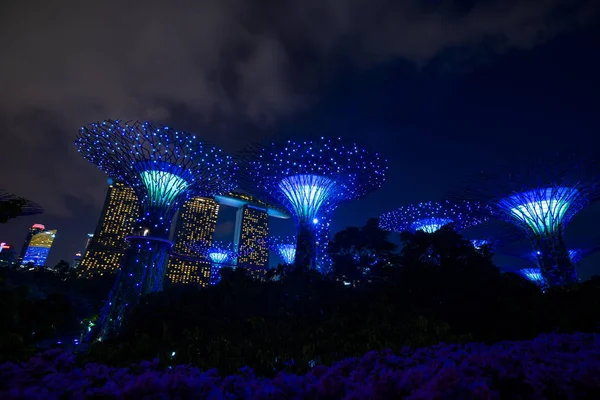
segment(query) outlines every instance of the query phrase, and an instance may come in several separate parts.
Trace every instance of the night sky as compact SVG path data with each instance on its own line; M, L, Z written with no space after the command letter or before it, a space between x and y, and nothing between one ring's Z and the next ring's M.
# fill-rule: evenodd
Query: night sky
M340 206L334 215L334 231L364 222L398 206L420 201L437 200L478 170L518 164L556 148L598 148L600 131L600 3L596 1L486 1L282 0L248 2L240 0L181 1L122 1L87 2L60 0L55 2L22 0L5 3L0 20L2 59L0 66L0 138L2 145L2 188L40 203L46 210L44 215L16 219L0 226L0 240L20 247L29 225L39 222L59 231L48 264L67 259L83 246L86 232L94 232L106 191L106 176L76 153L73 142L79 126L108 118L149 120L198 134L233 154L250 141L276 137L344 136L381 153L390 160L389 178L382 188L362 200ZM591 233L600 221L600 211L592 208L574 219L570 229ZM224 240L232 233L232 209L220 215L217 237ZM293 221L275 221L273 231L277 234L293 234ZM596 272L591 265L583 275Z

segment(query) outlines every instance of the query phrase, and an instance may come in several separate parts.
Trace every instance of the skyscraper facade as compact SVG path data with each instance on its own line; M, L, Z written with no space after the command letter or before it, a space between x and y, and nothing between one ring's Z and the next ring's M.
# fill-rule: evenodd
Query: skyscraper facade
M16 252L14 248L9 244L3 242L1 243L0 244L0 267L12 267L13 265L14 260Z
M274 207L259 199L244 193L234 192L224 196L215 196L215 200L222 205L238 208L236 220L233 243L237 254L237 258L233 260L233 265L247 269L252 276L258 279L262 278L269 267L269 250L266 244L269 231L268 225L269 217L286 219L290 216L283 211Z
M210 262L200 255L199 245L211 246L219 209L219 204L211 198L197 197L189 200L182 205L176 223L173 248L169 259L166 276L171 283L179 284L196 283L204 286L209 283L210 273Z
M29 229L25 240L18 257L16 261L17 266L18 266L22 265L22 261L29 246L31 240L34 235L45 230L45 226L41 224L33 224Z
M268 269L269 257L269 253L268 249L264 244L267 239L269 231L268 224L269 217L267 208L250 204L246 204L237 210L237 215L234 235L234 246L240 253L236 263L237 267L246 268L252 276L258 279L262 278Z
M137 197L132 189L123 183L109 179L109 186L103 209L96 230L88 244L78 269L78 276L87 278L95 276L109 274L118 271L120 261L127 247L126 237L133 233L138 216L139 204Z
M48 230L36 233L35 233L31 239L22 261L21 260L22 265L27 265L31 263L37 267L43 267L45 263L57 233L57 230Z

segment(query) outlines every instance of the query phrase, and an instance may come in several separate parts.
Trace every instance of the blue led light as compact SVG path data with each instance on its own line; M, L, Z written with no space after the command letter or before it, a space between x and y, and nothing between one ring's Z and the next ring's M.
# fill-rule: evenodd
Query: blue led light
M581 201L578 201L580 194L576 188L560 187L552 187L522 192L502 199L498 202L498 206L507 210L509 214L521 224L525 226L529 229L536 235L548 235L557 232L560 226L567 222L572 216L574 211L578 211L583 205Z
M543 277L540 269L538 268L528 268L526 269L522 269L518 272L527 279L539 286L543 288L546 284L544 277Z
M100 123L94 123L80 129L75 142L78 152L91 163L95 164L110 177L110 181L120 181L133 189L140 203L140 211L135 235L128 238L130 245L121 264L120 272L106 307L99 318L97 339L118 332L126 314L127 309L137 304L141 295L162 290L168 255L172 244L169 240L172 221L180 206L188 199L197 196L210 197L231 192L236 188L238 168L232 157L223 154L219 148L204 142L194 135L147 123L114 121L108 120Z
M251 186L265 195L281 202L296 219L298 242L295 263L299 267L316 268L317 253L321 252L317 244L317 234L323 225L323 215L332 212L342 202L359 198L376 189L384 182L388 167L387 162L376 153L371 153L353 143L346 143L339 138L335 139L320 138L312 141L295 142L290 140L278 143L273 143L252 153L245 166L246 175ZM326 241L320 240L321 245Z
M294 243L292 244L280 244L278 247L277 251L280 257L281 257L285 264L293 264L295 259L296 251L296 244Z
M177 196L183 192L190 185L185 180L178 176L166 171L148 170L150 171L143 171L139 174L146 188L149 196L152 201L163 206L168 206L176 200Z
M383 214L380 218L380 227L386 231L401 232L408 231L413 233L420 230L429 233L433 233L440 229L444 226L449 224L453 224L456 230L461 231L465 229L479 224L487 220L482 211L485 207L478 203L442 201L444 202L427 202L401 207L396 210Z
M230 257L230 253L227 252L222 250L215 250L208 252L208 257L213 263L218 264L223 264L227 262L228 261Z

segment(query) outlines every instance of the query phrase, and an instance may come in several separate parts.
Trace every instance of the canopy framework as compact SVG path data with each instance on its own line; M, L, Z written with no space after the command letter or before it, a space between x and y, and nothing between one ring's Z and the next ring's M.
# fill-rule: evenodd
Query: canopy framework
M482 211L483 206L479 203L462 201L456 202L445 200L440 202L431 201L400 207L393 211L383 214L380 218L380 228L384 230L395 232L401 232L408 231L413 233L420 230L431 234L446 225L452 224L457 231L461 231L465 229L479 224L484 222L488 219Z
M461 189L451 194L451 198L481 202L489 206L490 215L510 223L520 228L527 236L537 257L541 273L548 286L564 286L578 282L578 277L564 240L564 229L575 215L590 203L600 198L600 186L598 180L600 170L598 160L594 157L568 153L559 153L551 160L538 160L528 166L519 166L518 172L483 173L477 174Z
M147 122L122 122L118 120L108 120L80 128L74 145L85 159L94 164L110 177L123 182L134 190L140 202L140 212L134 234L125 239L130 243L122 262L120 271L106 307L92 336L98 339L117 333L129 309L138 302L141 295L162 290L169 250L173 246L169 239L172 222L175 214L183 203L191 197L200 196L209 197L230 192L237 186L236 177L238 168L232 157L223 154L220 149L201 140L195 135L174 130L166 126L154 125Z
M297 239L295 267L325 270L327 261L323 247L328 232L331 214L340 203L359 198L376 189L384 182L388 166L386 161L377 154L370 152L354 143L345 142L341 138L329 139L322 137L315 140L300 142L290 141L274 142L265 146L255 145L245 151L243 155L245 162L245 180L262 195L280 203L294 216L297 228Z

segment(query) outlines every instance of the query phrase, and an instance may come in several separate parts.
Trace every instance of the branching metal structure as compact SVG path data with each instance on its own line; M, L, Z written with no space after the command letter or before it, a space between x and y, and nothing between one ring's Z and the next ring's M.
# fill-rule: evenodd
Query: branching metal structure
M164 278L169 250L173 245L169 238L170 228L175 214L184 201L195 196L211 196L228 193L236 187L237 166L231 157L224 155L220 149L201 140L194 135L173 130L167 127L136 122L128 123L109 120L80 128L75 143L78 151L90 162L96 165L109 176L122 181L133 188L140 201L140 213L134 235L126 238L130 245L122 261L120 271L106 307L101 316L94 336L100 340L108 335L117 333L128 308L138 302L141 295L161 290Z
M234 244L226 244L222 242L213 242L210 246L206 246L202 252L206 258L210 260L211 264L211 269L209 282L212 286L219 282L221 278L220 273L221 268L226 266L236 268L232 261L238 257L250 254L254 250L249 248L239 249L235 249Z
M564 242L564 228L572 218L590 202L600 197L600 187L598 183L599 170L597 161L569 154L558 155L555 165L539 163L529 166L524 166L519 172L513 173L495 174L481 173L462 189L452 194L451 197L481 202L489 206L490 215L502 219L519 227L527 234L536 254L542 275L549 286L564 286L578 281L575 269Z
M584 238L586 239L570 240L565 240L565 244L569 258L574 265L576 265L587 256L600 251L600 239L596 238ZM539 258L541 252L538 250L532 250L528 243L523 240L515 242L500 249L501 253L511 256L520 258L535 263L539 268Z
M13 218L20 216L25 216L41 214L43 211L42 207L32 201L10 193L4 190L0 189L0 222L5 222Z
M386 161L376 153L371 153L353 143L345 143L341 138L333 139L321 138L317 140L300 142L288 141L273 143L264 147L255 146L244 153L246 178L250 184L246 186L255 188L264 196L269 197L283 204L294 217L297 225L297 251L295 261L295 267L319 269L318 261L323 250L319 246L323 245L325 235L321 229L328 229L326 225L331 214L340 203L359 198L376 189L384 182L388 166Z
M441 202L426 202L405 206L384 214L380 218L380 228L384 230L395 232L403 232L408 231L413 233L420 230L429 233L435 232L444 226L452 223L456 231L461 231L467 228L482 223L488 218L480 212L482 207L479 203L464 202L466 201L454 202L446 200Z
M545 288L547 284L541 272L540 268L526 268L524 269L518 270L520 274L527 279L539 286L543 289Z
M287 237L280 237L272 236L268 238L267 245L268 249L277 253L282 260L286 265L292 265L294 262L296 254L296 248L297 240L295 236Z

